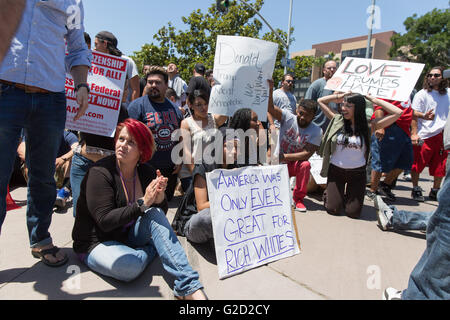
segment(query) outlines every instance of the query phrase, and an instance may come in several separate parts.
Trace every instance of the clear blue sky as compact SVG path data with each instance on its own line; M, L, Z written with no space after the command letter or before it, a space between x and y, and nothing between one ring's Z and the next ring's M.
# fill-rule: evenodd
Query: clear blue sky
M186 29L180 17L187 16L193 11L199 9L204 13L216 0L83 0L85 15L84 27L93 40L96 33L103 30L111 31L118 39L118 47L125 55L131 55L135 51L140 51L142 44L154 42L153 35L163 26L170 22L178 29ZM313 44L369 34L366 24L370 14L366 12L372 0L293 0L292 26L296 29L292 35L295 40L290 47L290 53L311 48ZM430 11L434 8L443 9L449 6L449 0L376 0L376 5L380 7L380 29L373 29L374 33L392 30L402 34L406 32L403 23L406 18L416 13L420 16ZM279 28L287 31L289 14L289 0L266 0L260 14L275 28ZM271 30L264 26L261 35Z

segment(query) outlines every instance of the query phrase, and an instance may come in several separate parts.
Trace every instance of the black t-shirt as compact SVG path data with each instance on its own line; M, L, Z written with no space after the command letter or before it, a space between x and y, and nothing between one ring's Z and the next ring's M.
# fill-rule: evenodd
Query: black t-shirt
M194 188L194 183L196 175L200 175L202 177L206 180L206 173L214 170L221 167L219 164L207 164L203 163L201 164L196 164L193 171L192 175L193 179L184 196L178 208L172 223L172 226L176 233L181 236L185 236L184 231L184 227L187 222L194 214L198 213L195 197Z
M210 95L211 88L208 82L204 77L200 76L194 76L196 77L192 77L189 82L188 88L186 91L186 92L188 95L195 90L201 90L205 91Z

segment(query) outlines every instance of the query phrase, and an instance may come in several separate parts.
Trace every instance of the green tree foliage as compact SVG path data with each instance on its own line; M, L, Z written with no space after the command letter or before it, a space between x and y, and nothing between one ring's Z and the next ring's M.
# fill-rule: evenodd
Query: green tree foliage
M144 64L164 66L172 62L177 64L181 77L187 81L191 77L194 66L197 62L202 62L207 69L213 68L217 35L232 35L256 38L274 42L280 44L274 74L274 80L277 84L283 74L283 68L280 61L286 54L285 48L274 33L270 32L260 36L263 25L255 16L256 12L238 1L229 7L226 13L219 12L214 1L210 1L212 4L204 14L200 9L181 19L186 26L185 30L177 30L170 22L161 28L153 38L157 44L144 44L139 52L135 52L133 58L141 71ZM304 69L312 68L307 64L314 59L303 58L294 71L295 75L304 73ZM264 4L264 0L243 0L248 4L259 11ZM286 42L287 33L277 29L282 39Z
M434 66L440 66L448 67L449 61L450 35L450 9L434 9L420 17L415 14L404 21L406 31L403 35L399 34L395 34L391 39L393 44L389 53L391 57L395 57L405 55L413 62L425 63L424 73Z

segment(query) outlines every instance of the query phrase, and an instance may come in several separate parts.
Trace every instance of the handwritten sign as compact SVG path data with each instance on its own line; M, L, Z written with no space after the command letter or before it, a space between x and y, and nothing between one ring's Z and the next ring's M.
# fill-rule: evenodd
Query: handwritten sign
M309 160L311 167L310 173L314 179L317 185L318 184L326 184L327 182L327 178L320 175L322 169L323 159L316 153L315 153L309 158L308 162Z
M256 112L260 121L266 121L267 117L268 95L268 88L267 79L271 79L275 64L278 48L278 44L257 39L237 36L226 36L218 35L217 40L213 72L215 83L212 89L209 105L209 109L211 113L232 116L237 109L244 108L250 108Z
M74 91L74 82L70 74L66 74L66 83L65 88L67 103L66 128L73 130L111 137L114 135L122 99L127 67L127 61L123 58L93 51L93 58L92 65L88 74L88 84L90 89L89 98L89 106L84 116L75 122L72 120L78 111L79 106L76 101L76 94Z
M328 89L341 92L347 92L349 91L365 95L370 94L375 97L399 101L407 101L424 67L424 64L361 58L346 57L332 78L328 80L325 89Z
M248 167L231 170L217 169L207 174L207 186L212 218L216 254L220 279L228 277L261 265L294 255L300 252L296 229L292 214L288 170L286 165L275 165L277 166Z

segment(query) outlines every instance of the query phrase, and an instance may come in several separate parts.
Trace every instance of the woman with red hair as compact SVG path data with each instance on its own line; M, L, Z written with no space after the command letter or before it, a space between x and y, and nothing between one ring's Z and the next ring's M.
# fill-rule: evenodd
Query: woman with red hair
M154 138L146 125L134 119L127 119L117 126L115 138L115 154L98 161L89 170L83 180L77 205L77 213L72 234L74 250L82 262L95 272L123 281L131 281L139 276L158 254L164 267L175 279L173 289L176 297L191 299L205 299L198 273L191 268L183 249L172 229L165 215L168 209L165 193L167 178L162 176L160 172L146 163L152 156L155 150Z

